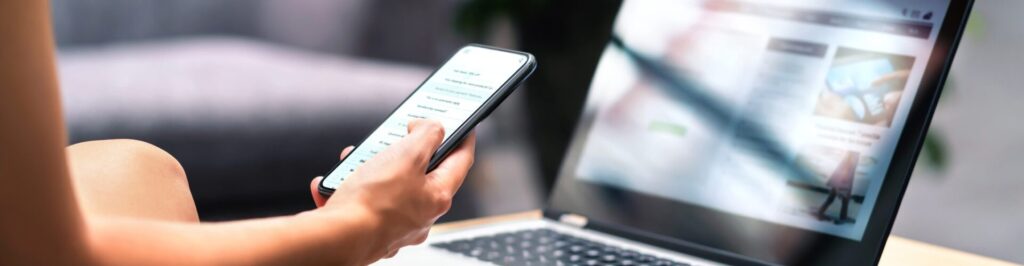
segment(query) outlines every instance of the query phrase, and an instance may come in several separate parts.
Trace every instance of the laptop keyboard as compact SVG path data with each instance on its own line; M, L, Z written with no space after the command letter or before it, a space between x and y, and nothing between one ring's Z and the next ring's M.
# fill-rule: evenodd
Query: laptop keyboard
M649 265L666 266L689 265L684 263L669 260L627 249L612 246L547 229L531 229L431 244L431 246L500 265Z

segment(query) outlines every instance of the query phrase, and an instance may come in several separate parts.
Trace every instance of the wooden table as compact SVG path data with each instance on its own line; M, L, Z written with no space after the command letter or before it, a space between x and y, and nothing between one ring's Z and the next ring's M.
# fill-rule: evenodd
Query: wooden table
M881 265L991 265L995 266L1004 265L1017 265L1011 263L952 249L925 243L896 236L891 236L888 240L880 262ZM539 219L542 214L538 211L527 212L473 219L446 223L437 225L432 228L432 233L440 233L484 224L531 219Z

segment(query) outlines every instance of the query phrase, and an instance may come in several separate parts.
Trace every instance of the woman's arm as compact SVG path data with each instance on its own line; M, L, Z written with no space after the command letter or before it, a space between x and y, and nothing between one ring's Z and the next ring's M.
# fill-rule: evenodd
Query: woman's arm
M194 224L119 218L98 220L90 224L91 240L96 260L103 265L331 265L364 265L376 260L371 254L373 248L380 248L367 242L381 238L376 235L378 223L372 220L372 214L353 208L350 213L333 215L313 211L294 216L250 220L234 222Z
M363 265L394 254L400 247L423 242L432 223L449 209L451 200L472 164L475 146L475 133L471 135L432 172L424 174L430 158L443 139L443 128L438 122L417 120L410 122L408 135L368 161L349 177L327 201L317 198L318 209L293 216L221 223L194 224L119 218L98 218L89 222L91 247L95 256L103 264L119 265L182 264L305 265L318 264L343 265Z
M74 195L64 153L66 138L54 65L54 45L51 33L47 1L27 0L23 1L0 1L0 218L0 265L60 265L83 261L87 254L83 239L84 225Z

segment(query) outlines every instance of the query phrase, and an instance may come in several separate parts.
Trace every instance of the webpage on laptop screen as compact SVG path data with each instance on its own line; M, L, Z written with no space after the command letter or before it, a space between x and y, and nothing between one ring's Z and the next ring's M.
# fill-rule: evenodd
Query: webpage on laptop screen
M948 5L945 1L912 0L900 1L718 1L626 0L615 23L614 33L633 50L671 66L673 71L701 85L704 92L727 104L734 119L726 129L710 126L707 117L669 94L666 87L637 67L622 51L609 46L598 65L585 108L595 116L574 173L578 178L785 225L826 233L860 241L922 76ZM773 142L785 149L788 160L812 172L813 176L797 178L786 174L746 146L743 123L751 123L769 133Z

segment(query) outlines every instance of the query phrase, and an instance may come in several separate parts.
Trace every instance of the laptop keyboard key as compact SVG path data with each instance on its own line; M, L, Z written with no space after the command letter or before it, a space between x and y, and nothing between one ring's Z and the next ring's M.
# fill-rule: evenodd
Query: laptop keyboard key
M502 233L491 235L431 244L431 246L499 265L614 265L637 266L641 265L664 266L689 265L681 263L594 241L567 234L563 234L550 229L534 229Z

